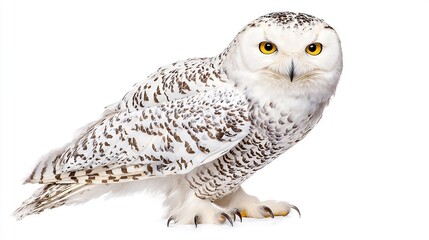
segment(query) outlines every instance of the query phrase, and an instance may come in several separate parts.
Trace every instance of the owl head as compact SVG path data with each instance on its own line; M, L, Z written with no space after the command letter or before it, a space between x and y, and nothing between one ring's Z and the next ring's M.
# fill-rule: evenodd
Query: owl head
M306 14L289 12L278 12L265 15L256 19L243 28L231 44L224 52L224 58L223 67L229 78L249 92L262 95L271 94L277 97L287 96L294 97L305 97L315 101L326 101L334 94L342 69L342 52L339 38L335 30L322 20Z

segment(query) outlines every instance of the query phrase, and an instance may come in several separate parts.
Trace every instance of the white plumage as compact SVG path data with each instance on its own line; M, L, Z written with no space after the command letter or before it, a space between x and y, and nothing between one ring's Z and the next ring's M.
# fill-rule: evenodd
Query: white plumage
M265 15L249 23L222 53L212 58L197 58L177 62L159 69L145 80L136 84L120 102L108 106L100 119L83 127L74 141L44 156L25 182L45 184L14 213L18 219L66 204L85 201L108 192L116 192L128 183L154 189L166 195L165 203L168 208L169 223L220 223L234 219L236 215L250 217L285 216L295 207L285 202L269 201L261 202L255 197L246 194L240 186L244 181L302 139L321 118L323 110L334 93L342 70L342 56L340 42L335 31L323 21L307 14L286 12L278 12Z

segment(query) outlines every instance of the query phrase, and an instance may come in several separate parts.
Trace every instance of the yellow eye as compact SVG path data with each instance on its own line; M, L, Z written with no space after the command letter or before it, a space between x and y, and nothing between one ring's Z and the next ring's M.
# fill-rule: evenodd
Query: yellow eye
M305 50L307 53L313 56L319 55L322 51L322 44L318 43L313 43L309 45L308 45Z
M259 47L260 51L264 54L271 54L277 51L277 49L276 45L270 42L261 42L259 45Z

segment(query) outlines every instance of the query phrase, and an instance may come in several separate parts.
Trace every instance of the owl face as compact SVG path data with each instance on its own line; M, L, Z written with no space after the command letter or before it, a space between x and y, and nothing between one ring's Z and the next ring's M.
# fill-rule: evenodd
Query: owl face
M342 56L340 42L336 32L328 25L321 20L305 14L306 21L299 18L300 14L290 13L275 13L256 20L245 28L238 36L236 40L237 44L231 50L235 54L233 67L229 72L240 71L257 77L249 81L253 84L268 86L272 88L288 89L289 92L308 94L313 94L312 91L331 96L335 90L342 68ZM278 19L286 15L288 19ZM245 77L241 82L246 81Z

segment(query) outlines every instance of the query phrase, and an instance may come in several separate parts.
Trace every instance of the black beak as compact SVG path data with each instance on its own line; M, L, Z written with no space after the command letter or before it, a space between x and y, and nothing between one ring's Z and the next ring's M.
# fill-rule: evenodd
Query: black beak
M291 64L291 68L289 69L289 73L290 81L292 82L295 75L294 68L294 63L292 59Z

